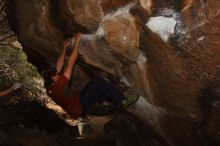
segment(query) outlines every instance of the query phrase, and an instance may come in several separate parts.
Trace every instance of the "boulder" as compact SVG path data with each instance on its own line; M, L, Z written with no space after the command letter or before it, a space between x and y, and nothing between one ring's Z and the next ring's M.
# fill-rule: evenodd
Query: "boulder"
M79 57L79 71L74 74L79 82L84 82L90 78L103 75L118 84L123 83L126 87L136 91L140 94L141 98L132 108L131 113L141 121L140 124L144 123L152 128L168 145L181 146L191 145L195 146L208 145L220 145L218 138L219 129L217 116L219 112L219 104L215 104L215 100L211 100L209 105L203 104L213 95L201 97L215 89L213 97L219 97L219 86L213 86L212 81L216 81L219 76L217 73L220 69L220 44L219 39L220 17L219 10L220 2L217 0L210 1L180 0L122 0L118 1L114 0L92 0L88 1L66 0L34 0L30 1L26 0L8 0L7 14L11 27L16 34L26 53L30 62L37 66L40 72L48 65L55 62L62 49L62 44L64 40L73 36L78 32L83 32L80 44ZM210 106L212 110L205 110L206 106ZM149 22L155 27L149 27ZM173 27L168 26L171 21ZM159 143L151 145L163 145ZM79 80L76 76L80 76ZM81 72L83 72L83 78Z

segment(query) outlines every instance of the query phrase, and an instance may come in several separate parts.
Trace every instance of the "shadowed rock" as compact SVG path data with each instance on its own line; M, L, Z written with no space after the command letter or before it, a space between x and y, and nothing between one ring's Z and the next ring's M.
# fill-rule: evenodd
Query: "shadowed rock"
M18 37L30 61L41 70L47 65L55 62L62 49L62 44L64 40L79 31L83 32L82 38L80 43L79 58L82 67L75 73L76 77L81 76L75 82L85 82L92 76L101 76L95 70L104 73L111 79L115 79L117 84L121 82L137 91L142 97L142 102L138 102L133 108L133 114L147 124L170 145L195 145L205 145L203 134L210 136L210 131L204 130L199 126L210 114L204 114L202 103L204 99L200 98L202 90L207 83L213 80L219 70L220 58L219 26L220 22L219 8L220 2L216 0L211 1L179 0L163 1L165 0L126 0L114 1L94 0L88 1L66 0L62 1L36 0L31 1L25 0L8 0L8 16L11 26ZM166 34L166 27L162 21L158 21L158 29L150 30L146 24L151 18L161 16L172 18L177 22L173 33ZM209 138L217 144L220 144L217 138ZM164 32L167 36L167 41L162 40ZM83 76L80 72L86 72ZM214 108L217 114L218 108ZM210 124L213 118L209 118ZM160 33L157 31L165 31Z

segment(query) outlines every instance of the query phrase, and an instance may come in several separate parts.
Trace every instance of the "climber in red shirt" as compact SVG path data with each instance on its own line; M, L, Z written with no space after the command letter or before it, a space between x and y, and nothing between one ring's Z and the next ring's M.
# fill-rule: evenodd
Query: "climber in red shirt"
M62 74L61 71L64 65L64 62L66 54L67 47L67 43L65 43L64 48L57 62L56 67L50 67L50 68L43 71L43 73L44 81L47 92L48 95L59 105L72 117L74 118L78 118L79 116L87 114L94 103L97 102L103 98L107 98L113 102L119 105L122 105L124 99L126 99L124 95L117 89L107 81L103 79L100 78L93 81L90 81L83 89L80 93L76 91L76 90L73 86L69 86L69 83L72 75L73 69L77 59L78 53L79 44L81 35L79 32L75 37L75 41L74 42L72 51L68 59L67 64ZM135 99L129 103L133 102L138 99Z

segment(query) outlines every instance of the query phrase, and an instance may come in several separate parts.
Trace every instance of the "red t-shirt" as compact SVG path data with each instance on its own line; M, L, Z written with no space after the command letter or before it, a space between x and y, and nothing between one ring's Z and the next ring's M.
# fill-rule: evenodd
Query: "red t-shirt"
M47 88L47 94L52 98L54 102L62 107L70 116L74 118L78 118L81 112L80 96L79 92L78 92L72 87L68 87L68 83L69 81L66 77L65 75L61 75L58 81L54 84Z

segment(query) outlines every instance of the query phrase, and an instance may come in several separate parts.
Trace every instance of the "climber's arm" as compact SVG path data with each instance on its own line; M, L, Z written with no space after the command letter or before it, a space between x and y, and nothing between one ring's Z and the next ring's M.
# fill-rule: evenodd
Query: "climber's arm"
M78 33L75 38L75 41L73 46L73 50L70 56L69 57L66 68L64 72L64 75L69 79L70 79L72 75L72 71L75 64L76 60L78 56L78 50L79 44L81 33Z
M20 83L15 83L14 85L7 89L2 91L0 91L0 97L2 97L12 92L13 91L17 90L17 89L21 88L22 84Z
M57 74L60 74L62 70L64 64L66 53L67 44L65 41L63 50L58 59L56 65Z
M13 91L12 87L5 90L1 91L0 92L0 97L2 97L8 94Z

